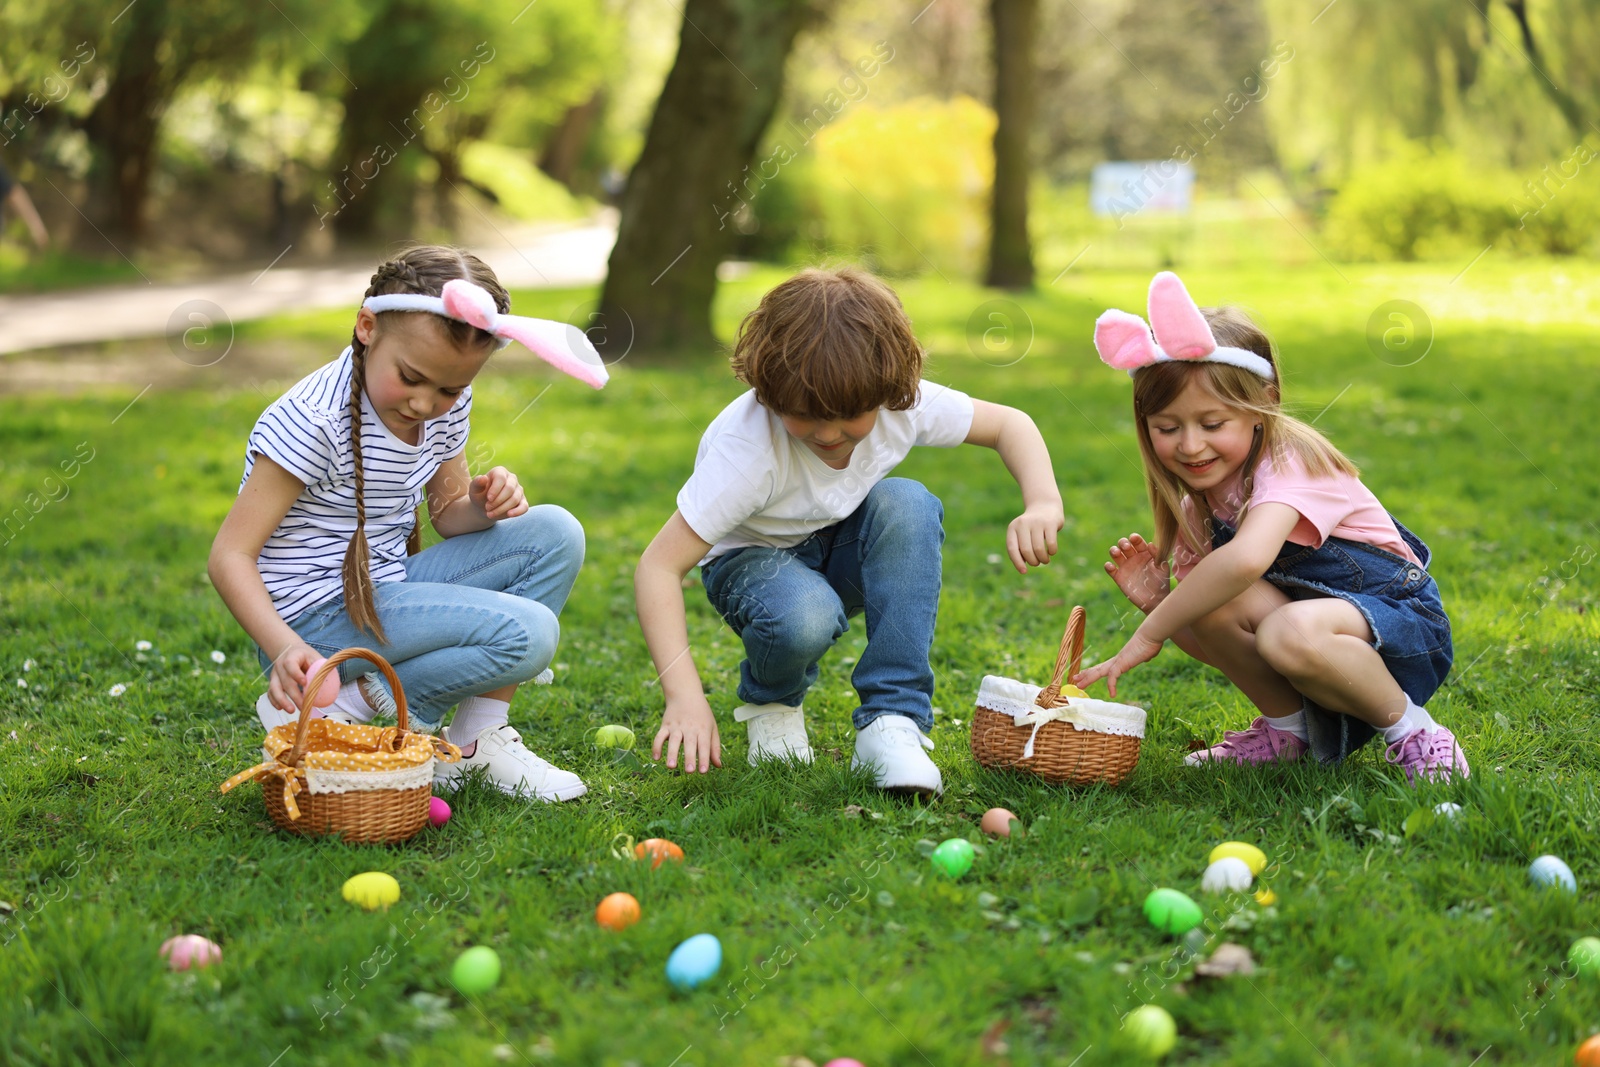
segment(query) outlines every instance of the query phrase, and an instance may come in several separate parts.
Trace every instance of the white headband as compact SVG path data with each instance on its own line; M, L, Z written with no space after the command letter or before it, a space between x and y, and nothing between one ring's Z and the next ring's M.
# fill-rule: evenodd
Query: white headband
M1151 280L1148 304L1150 324L1133 314L1114 309L1107 310L1096 321L1094 343L1103 361L1115 368L1127 370L1131 378L1142 367L1169 362L1218 362L1238 367L1268 381L1277 381L1272 362L1249 350L1218 344L1207 322L1175 273L1163 270Z
M418 294L387 294L367 298L361 306L375 314L393 311L430 313L470 324L493 335L502 349L514 339L559 370L598 389L607 382L609 375L604 363L584 332L572 325L549 320L499 313L492 297L484 288L463 279L446 282L440 297Z

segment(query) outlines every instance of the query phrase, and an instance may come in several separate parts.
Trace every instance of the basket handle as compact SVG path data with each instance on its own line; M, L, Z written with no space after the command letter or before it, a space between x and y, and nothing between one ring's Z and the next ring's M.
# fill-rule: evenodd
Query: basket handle
M324 680L344 662L358 658L365 659L376 665L389 682L395 699L399 739L403 739L408 729L407 702L400 682L393 668L387 660L376 652L365 648L351 647L340 651L327 658L304 688L294 745L290 753L280 761L293 767L305 753L305 742L313 700Z
M1062 703L1060 692L1063 679L1067 676L1069 665L1072 676L1080 671L1083 650L1086 613L1082 606L1073 606L1059 648L1051 682L1039 692L1035 702L1040 708L1054 708Z

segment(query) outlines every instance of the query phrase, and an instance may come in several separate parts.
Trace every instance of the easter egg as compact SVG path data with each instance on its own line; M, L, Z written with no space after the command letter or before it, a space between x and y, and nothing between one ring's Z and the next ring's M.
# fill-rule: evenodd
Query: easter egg
M312 701L313 707L324 708L333 704L337 698L340 687L340 678L336 668L325 679ZM311 664L307 671L306 679L308 684L325 663L327 658L319 658Z
M1208 858L1208 863L1214 863L1220 859L1228 857L1238 858L1246 863L1252 876L1259 875L1265 867L1267 862L1265 854L1259 848L1244 842L1231 841L1220 844L1213 849Z
M1175 889L1167 888L1157 888L1146 897L1143 907L1144 913L1153 926L1167 933L1182 934L1198 926L1204 917L1201 909L1189 896Z
M1146 1004L1128 1013L1123 1020L1123 1029L1137 1051L1148 1058L1158 1059L1164 1056L1175 1047L1177 1034L1175 1021L1167 1011L1153 1004Z
M1276 903L1278 899L1277 895L1269 888L1263 887L1254 894L1254 898L1261 906L1270 906Z
M619 725L606 725L597 729L595 733L595 743L598 747L631 750L635 744L635 736L632 730L625 726Z
M651 869L659 867L665 859L681 862L684 858L684 853L678 845L666 839L648 839L637 844L634 851L636 858L643 859L647 856L652 858Z
M690 937L675 948L667 960L665 973L669 983L679 990L692 990L713 977L721 966L722 952L720 941L713 935L706 932Z
M352 877L344 883L342 891L343 898L368 910L385 909L399 899L400 889L398 882L391 876L382 872L366 872Z
M1534 860L1529 869L1530 878L1536 885L1548 887L1558 886L1570 893L1575 893L1577 888L1573 873L1563 861L1552 855L1543 855Z
M1590 936L1578 939L1570 948L1568 958L1577 974L1600 978L1600 938Z
M429 824L435 827L444 825L451 818L452 812L450 805L441 797L431 797L429 803L428 818Z
M476 946L463 951L453 965L450 976L452 984L465 996L476 996L487 992L496 986L501 976L501 963L495 950L486 946Z
M1587 1039L1577 1050L1574 1056L1574 1064L1578 1067L1600 1067L1600 1035L1595 1035Z
M1247 890L1253 882L1253 873L1245 860L1235 856L1225 856L1211 862L1202 876L1201 889L1207 893L1218 893Z
M975 853L973 846L964 839L952 838L943 842L935 848L930 857L935 868L952 879L958 879L970 870L973 864Z
M1441 802L1434 807L1433 812L1438 816L1452 819L1463 810L1461 805L1451 802Z
M827 1062L823 1067L866 1067L861 1061L851 1058L837 1058Z
M160 954L174 971L203 968L221 960L221 948L204 936L189 934L170 938L161 945Z
M596 922L603 927L616 931L623 930L639 921L641 913L640 905L636 899L628 893L618 892L606 896L596 908Z
M1012 833L1011 824L1014 820L1020 822L1014 814L1007 809L995 807L988 810L982 817L980 821L980 829L985 833L993 836L1010 837ZM1021 829L1019 825L1018 830L1020 836Z

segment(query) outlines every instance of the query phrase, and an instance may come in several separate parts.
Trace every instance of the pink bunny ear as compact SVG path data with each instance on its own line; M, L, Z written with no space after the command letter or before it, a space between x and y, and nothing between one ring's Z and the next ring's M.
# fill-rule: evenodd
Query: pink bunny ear
M501 315L496 322L496 335L517 341L559 370L597 389L605 385L609 377L605 364L583 331L570 324L512 315Z
M493 299L486 290L470 282L460 279L455 279L446 283L441 294L446 314L484 330L493 332L498 312Z
M1207 322L1177 276L1169 271L1162 271L1153 278L1150 288L1149 303L1150 319L1156 340L1162 351L1174 359L1199 359L1216 350L1217 344Z
M1096 320L1094 340L1096 348L1104 362L1117 369L1132 370L1155 362L1159 354L1152 339L1150 331L1144 320L1135 315L1115 309L1109 309Z

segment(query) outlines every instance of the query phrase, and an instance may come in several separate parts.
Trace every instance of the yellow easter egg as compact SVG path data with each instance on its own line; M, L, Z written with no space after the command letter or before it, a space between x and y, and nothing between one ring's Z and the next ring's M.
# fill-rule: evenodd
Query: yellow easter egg
M1270 889L1263 887L1254 894L1254 898L1261 906L1270 906L1276 903L1278 899L1277 895Z
M1258 848L1247 843L1231 841L1216 846L1210 854L1208 862L1213 862L1226 857L1233 857L1243 860L1251 870L1252 875L1259 875L1265 867L1267 862L1265 854Z
M398 882L389 874L381 872L366 872L352 877L344 883L342 891L343 898L368 910L386 908L399 900L400 888Z
M1060 692L1062 697L1077 698L1087 697L1089 694L1077 687L1068 683L1064 683L1061 687Z

